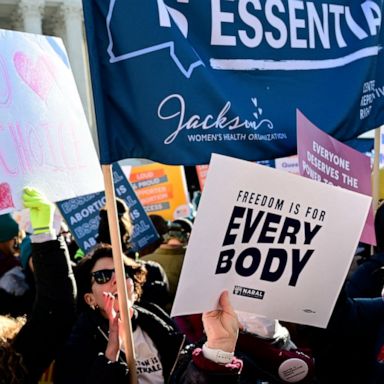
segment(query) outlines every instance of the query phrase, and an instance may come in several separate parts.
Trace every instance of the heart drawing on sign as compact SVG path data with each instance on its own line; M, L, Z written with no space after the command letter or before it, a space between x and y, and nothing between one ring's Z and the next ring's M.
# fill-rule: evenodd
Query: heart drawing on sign
M13 203L11 191L10 187L8 183L0 183L0 209L4 209L14 207L14 203Z
M13 58L16 70L19 75L22 79L41 99L45 101L52 87L54 80L52 73L47 62L45 58L40 57L34 62L32 59L22 52L16 52Z

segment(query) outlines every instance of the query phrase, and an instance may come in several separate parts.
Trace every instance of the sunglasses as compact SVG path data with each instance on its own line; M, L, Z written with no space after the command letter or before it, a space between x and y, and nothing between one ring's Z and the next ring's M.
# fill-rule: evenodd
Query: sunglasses
M104 284L110 281L112 277L112 275L115 271L115 269L104 269L92 272L91 271L91 275L94 279L94 281L98 284ZM128 278L130 277L130 272L126 266L125 268L125 277Z

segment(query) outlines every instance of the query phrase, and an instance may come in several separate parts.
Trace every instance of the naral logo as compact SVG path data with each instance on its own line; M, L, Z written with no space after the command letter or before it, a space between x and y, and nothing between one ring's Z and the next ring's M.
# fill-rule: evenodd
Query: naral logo
M260 299L262 300L264 297L265 292L264 291L248 288L236 285L237 286L234 286L233 294L237 295L242 296L250 297Z

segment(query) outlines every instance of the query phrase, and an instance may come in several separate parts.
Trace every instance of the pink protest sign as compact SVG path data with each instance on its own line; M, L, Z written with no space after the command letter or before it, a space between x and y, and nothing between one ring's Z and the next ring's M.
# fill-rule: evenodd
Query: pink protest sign
M310 121L297 109L297 146L300 174L305 177L325 183L341 187L352 191L367 195L372 197L371 174L370 159L365 155L342 143L318 128ZM374 229L374 217L372 207L368 214L364 228L362 232L360 240L365 243L376 245L376 241Z
M21 197L23 186L33 186L46 194L49 200L54 202L101 191L103 187L102 175L99 161L80 99L63 42L59 38L12 31L0 30L0 42L1 46L0 59L0 214L23 208Z

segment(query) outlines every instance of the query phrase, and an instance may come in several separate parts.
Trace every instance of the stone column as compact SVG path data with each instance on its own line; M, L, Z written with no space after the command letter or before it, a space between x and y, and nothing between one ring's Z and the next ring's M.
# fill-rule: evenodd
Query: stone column
M45 0L20 0L18 4L17 13L19 21L19 26L23 31L38 34L42 34L42 18L44 10Z
M83 34L83 16L81 0L66 0L60 7L60 15L63 21L63 39L69 58L79 93L84 109L86 115L90 125L93 119L91 114L90 101L90 86L87 74L88 68L85 53L85 42Z

